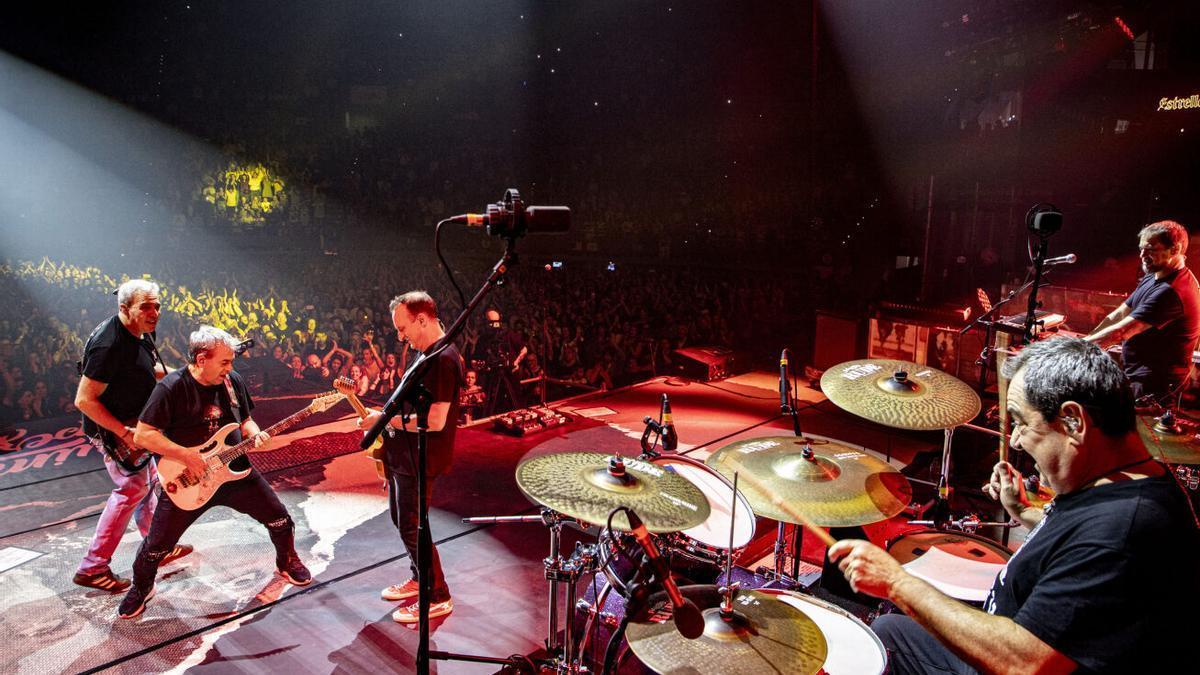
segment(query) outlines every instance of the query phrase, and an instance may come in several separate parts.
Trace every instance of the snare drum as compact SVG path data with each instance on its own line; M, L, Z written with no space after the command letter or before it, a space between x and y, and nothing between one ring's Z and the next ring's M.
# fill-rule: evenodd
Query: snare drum
M700 461L682 456L672 455L655 458L653 463L678 474L699 488L709 502L711 513L707 520L699 525L667 537L674 553L706 563L721 566L729 549L731 527L733 534L732 540L735 559L737 553L752 541L756 524L755 515L749 503L739 490L736 496L736 512L734 512L733 483Z
M927 581L941 591L957 599L973 603L981 603L985 601L997 574L1012 556L1011 552L998 543L974 534L933 530L921 530L903 534L888 545L888 552L901 563L908 572Z
M828 649L826 660L820 672L830 675L880 675L886 671L887 661L887 652L881 641L865 624L852 614L836 606L813 597L787 590L760 588L759 592L776 596L807 615L824 634Z

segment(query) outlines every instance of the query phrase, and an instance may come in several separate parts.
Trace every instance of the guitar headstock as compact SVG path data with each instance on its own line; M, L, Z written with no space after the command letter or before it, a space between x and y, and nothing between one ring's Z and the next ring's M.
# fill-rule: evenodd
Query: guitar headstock
M347 396L354 394L356 390L356 384L353 379L347 376L339 376L334 380L333 385L336 391L341 394Z
M318 413L323 412L331 408L345 398L345 394L338 391L334 391L316 397L307 407L310 413Z

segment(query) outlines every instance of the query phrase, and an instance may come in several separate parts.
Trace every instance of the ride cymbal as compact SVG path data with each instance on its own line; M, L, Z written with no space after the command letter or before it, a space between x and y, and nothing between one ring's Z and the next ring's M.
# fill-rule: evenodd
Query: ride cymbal
M812 675L820 671L828 655L828 643L820 628L803 612L776 597L755 591L738 591L730 617L722 617L720 610L721 595L715 586L684 586L679 591L700 608L705 620L705 631L698 639L687 639L681 635L669 618L662 622L639 621L628 624L626 635L630 647L642 662L657 673L676 675L711 673L758 675L765 673L785 673L799 675ZM662 594L658 594L659 605L663 604Z
M859 449L835 442L791 436L744 439L722 447L706 459L706 463L731 480L735 472L749 473L773 494L769 494L747 481L739 482L739 487L757 515L784 522L799 524L795 518L775 504L775 495L818 526L827 527L855 526L881 521L900 513L912 500L912 489L907 479L889 464Z
M709 502L699 488L680 475L654 464L633 458L601 453L556 453L523 460L516 469L516 479L519 487L528 498L555 511L598 526L606 525L609 513L618 506L625 506L635 511L651 533L675 532L693 527L705 521L711 512ZM626 514L620 513L613 518L613 528L628 531L630 527Z
M1138 432L1151 456L1160 461L1171 464L1200 464L1200 438L1197 434L1198 427L1193 423L1182 420L1175 416L1159 418L1151 415L1139 415L1137 422Z
M886 426L911 430L936 430L955 427L971 420L979 413L981 406L979 396L964 382L942 371L910 362L884 359L866 359L845 362L827 369L821 379L821 390L833 403L844 410Z

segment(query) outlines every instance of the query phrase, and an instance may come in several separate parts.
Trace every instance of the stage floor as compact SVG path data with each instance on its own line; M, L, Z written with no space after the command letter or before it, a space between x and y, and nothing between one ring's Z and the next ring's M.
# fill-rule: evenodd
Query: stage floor
M273 551L261 525L221 507L207 514L183 536L196 552L159 570L156 595L140 618L126 622L114 616L122 596L81 588L71 582L111 486L96 451L77 447L48 460L26 450L27 465L18 473L10 460L0 480L0 509L6 516L0 531L0 628L7 637L0 651L0 671L12 674L107 670L114 672L364 673L413 671L418 632L390 620L395 604L379 599L380 589L408 578L408 559L388 516L386 495L371 463L352 448L358 433L347 405L318 424L279 439L280 447L256 459L296 521L297 549L316 578L311 587L293 588L274 574ZM776 375L752 373L715 383L659 378L628 388L573 398L551 406L579 417L572 424L520 439L494 433L483 423L460 430L453 471L439 480L431 505L431 526L456 603L452 615L433 622L431 649L494 656L534 653L544 645L548 611L542 561L548 552L548 534L541 525L467 525L463 516L534 514L537 508L515 487L514 468L521 459L534 454L583 450L638 455L643 416L656 415L661 393L669 393L682 451L699 460L727 443L748 437L792 434L791 420L780 416ZM803 431L874 449L901 467L921 452L940 449L941 434L898 432L842 413L815 390L801 389ZM127 577L140 537L132 527L114 557L113 570ZM494 673L494 666L455 662L433 663L441 673ZM566 547L581 535L566 527ZM335 457L318 448L343 447ZM760 521L760 530L774 528L771 521Z

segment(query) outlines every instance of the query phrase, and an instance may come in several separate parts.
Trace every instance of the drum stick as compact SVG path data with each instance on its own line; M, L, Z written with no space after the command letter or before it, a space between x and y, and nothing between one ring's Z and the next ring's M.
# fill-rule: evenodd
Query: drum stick
M833 545L837 542L827 531L815 524L794 508L784 502L782 498L765 484L749 473L735 460L731 457L727 457L725 461L732 465L740 479L748 482L761 493L770 498L772 504L785 512L801 525L815 536L828 547Z
M996 373L997 379L998 417L1000 437L998 449L998 458L1000 462L1008 462L1008 448L1009 440L1007 436L1009 421L1007 406L1009 379L1003 375L1003 368L1010 354L1015 353L1007 349L1010 345L1010 336L1006 333L998 332L995 337Z

